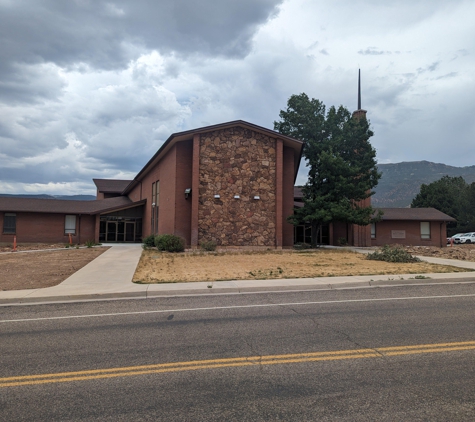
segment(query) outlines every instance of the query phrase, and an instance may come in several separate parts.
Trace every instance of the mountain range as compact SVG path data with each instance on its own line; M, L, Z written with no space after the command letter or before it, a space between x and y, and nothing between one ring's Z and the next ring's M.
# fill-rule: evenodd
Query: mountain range
M378 168L382 175L381 179L375 189L375 193L372 197L372 205L375 207L385 208L396 207L409 207L413 199L419 192L422 184L428 184L440 179L444 176L457 177L461 176L469 184L475 182L475 166L459 167L449 166L444 164L425 161L417 161L413 162L405 162L390 164L379 164Z

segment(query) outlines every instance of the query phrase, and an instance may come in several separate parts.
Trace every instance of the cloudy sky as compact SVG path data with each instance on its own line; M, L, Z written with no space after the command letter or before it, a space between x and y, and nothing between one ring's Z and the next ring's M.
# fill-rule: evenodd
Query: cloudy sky
M95 194L92 178L133 178L171 133L232 120L242 119L271 129L290 96L304 92L329 106L342 104L351 110L357 109L357 68L362 70L362 107L367 110L375 135L372 139L380 163L426 160L457 166L475 166L475 2L471 0L399 0L393 3L374 0L117 0L0 0L0 193ZM298 182L305 183L305 170L302 166Z

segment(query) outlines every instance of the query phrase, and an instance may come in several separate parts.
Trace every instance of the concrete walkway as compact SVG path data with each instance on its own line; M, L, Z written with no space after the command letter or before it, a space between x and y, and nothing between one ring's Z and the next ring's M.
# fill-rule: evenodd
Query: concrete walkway
M0 291L0 305L11 304L57 302L120 298L140 298L194 294L238 293L258 291L273 291L307 289L339 289L343 288L434 283L450 281L455 282L475 282L475 272L420 274L418 279L416 274L330 277L290 279L258 280L241 280L206 282L149 284L135 284L131 281L142 252L141 244L112 244L110 249L78 271L57 286L47 288L9 291ZM420 256L420 259L431 263L455 266L475 271L475 262L463 261ZM372 251L368 249L354 248L356 252L367 253Z

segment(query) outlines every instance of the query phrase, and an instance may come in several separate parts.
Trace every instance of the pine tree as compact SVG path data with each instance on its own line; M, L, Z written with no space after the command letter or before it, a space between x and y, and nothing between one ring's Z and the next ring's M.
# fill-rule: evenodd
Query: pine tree
M309 170L308 180L303 188L304 206L298 209L290 219L295 224L312 223L312 245L316 246L319 231L322 225L336 220L352 224L367 225L372 221L375 211L371 206L365 206L360 202L374 194L373 190L381 176L377 171L375 150L368 141L373 134L366 118L354 117L343 105L336 109L333 105L327 112L324 104L316 99L311 99L303 93L289 97L286 110L280 110L280 122L274 122L274 129L283 134L305 141L304 154Z

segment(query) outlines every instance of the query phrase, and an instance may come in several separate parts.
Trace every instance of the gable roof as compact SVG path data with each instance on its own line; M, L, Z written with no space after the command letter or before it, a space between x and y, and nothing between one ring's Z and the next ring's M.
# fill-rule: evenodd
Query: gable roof
M107 179L106 179L92 179L97 188L99 192L106 193L115 193L119 194L123 192L132 181L132 180Z
M241 120L236 120L230 122L198 128L172 134L164 143L154 155L138 173L134 179L124 190L121 194L126 195L148 172L173 146L177 142L193 139L193 135L207 132L225 129L238 126L258 132L263 133L271 137L282 139L285 146L292 147L297 153L294 162L295 173L294 180L297 176L298 170L302 155L304 142L279 133L275 131Z
M7 212L24 212L47 213L74 214L97 214L114 211L122 209L130 208L144 204L145 200L136 202L132 202L128 197L122 196L100 200L84 201L70 200L48 199L25 198L17 197L0 197L0 211Z
M457 221L453 218L444 213L441 212L434 208L375 208L375 210L380 210L384 213L382 216L382 221L397 220L429 221Z

